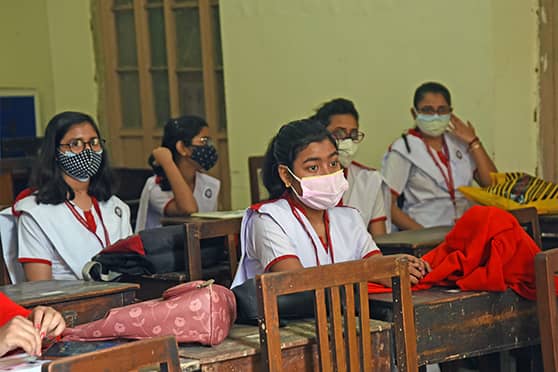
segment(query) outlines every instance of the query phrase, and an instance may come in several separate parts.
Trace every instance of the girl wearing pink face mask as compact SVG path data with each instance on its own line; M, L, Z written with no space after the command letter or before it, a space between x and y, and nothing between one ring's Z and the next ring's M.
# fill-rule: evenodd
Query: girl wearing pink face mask
M272 199L252 206L248 209L243 219L241 233L242 252L238 270L232 285L233 288L263 272L293 270L301 268L367 258L372 259L381 254L368 232L357 210L349 207L337 206L348 186L341 167L336 141L318 120L306 119L285 124L271 142L266 153L263 171L263 181ZM429 268L422 260L409 256L411 280L414 284L425 275Z

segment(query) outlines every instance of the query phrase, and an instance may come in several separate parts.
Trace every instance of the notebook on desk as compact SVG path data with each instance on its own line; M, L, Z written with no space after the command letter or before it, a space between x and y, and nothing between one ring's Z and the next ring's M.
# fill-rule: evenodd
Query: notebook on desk
M199 212L191 214L192 217L205 218L226 219L239 218L243 217L245 210L246 209L238 209L240 210L225 211L203 212Z

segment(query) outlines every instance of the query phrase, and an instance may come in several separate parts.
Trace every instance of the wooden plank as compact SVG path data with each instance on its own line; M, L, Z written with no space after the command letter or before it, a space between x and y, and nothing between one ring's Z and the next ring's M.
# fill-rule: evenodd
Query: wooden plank
M413 298L415 317L417 348L419 365L429 364L460 359L539 344L539 336L535 302L522 298L510 290L503 292L458 292L444 288L436 287L428 290L413 292ZM375 319L391 320L393 315L391 294L370 294L372 314Z
M258 327L235 324L231 330L228 337L220 344L209 348L204 346L190 345L182 345L179 349L179 355L191 365L197 363L202 371L235 371L251 372L262 371L262 365ZM282 369L286 371L318 371L317 349L314 330L315 322L311 320L286 321L286 326L281 328L280 332L283 364ZM378 347L372 349L374 361L371 366L372 371L391 371L391 342L390 338L391 330L391 323L374 320L370 320L372 343Z
M345 313L345 328L344 330L347 335L347 347L349 354L349 367L350 371L355 371L360 370L360 359L358 353L357 325L355 313L351 311ZM344 285L344 289L346 298L346 306L349 310L355 308L354 287L352 284Z
M110 309L123 306L132 303L135 299L135 290L140 287L136 284L122 283L88 282L74 280L58 281L26 282L14 285L0 286L0 291L22 306L30 308L40 305L50 306L62 313L69 327L102 318Z

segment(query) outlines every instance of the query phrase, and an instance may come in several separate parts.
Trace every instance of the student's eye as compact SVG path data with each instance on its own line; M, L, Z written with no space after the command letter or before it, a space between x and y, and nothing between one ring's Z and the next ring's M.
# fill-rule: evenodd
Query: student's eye
M332 167L337 168L339 166L339 162L338 160L334 160L330 162L330 167Z
M84 144L82 140L80 139L74 139L69 142L70 147L75 148L81 148L83 145Z
M316 165L309 165L311 166L307 167L307 170L311 172L315 172L318 171L318 166Z

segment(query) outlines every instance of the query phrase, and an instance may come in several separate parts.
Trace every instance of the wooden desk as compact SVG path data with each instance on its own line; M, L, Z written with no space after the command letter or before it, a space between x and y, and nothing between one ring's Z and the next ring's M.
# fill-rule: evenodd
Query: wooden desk
M229 257L229 267L231 278L235 275L238 261L237 236L240 232L241 227L242 217L231 218L227 219L217 219L194 217L185 216L183 217L165 217L160 220L163 225L185 224L186 232L186 265L189 269L190 276L191 280L202 279L202 271L200 247L200 240L205 239L219 237L226 237L226 241Z
M502 293L492 292L454 292L445 288L436 287L429 290L413 292L419 365L429 364L461 359L540 344L536 307L536 303L522 298L510 290ZM390 321L392 314L392 295L388 294L370 294L371 311L374 318Z
M375 238L375 241L382 253L386 255L404 253L409 254L417 257L421 257L442 242L443 242L446 236L452 228L452 226L443 226L439 227L434 227L417 230L407 230L384 235Z
M139 285L126 283L89 282L74 280L53 280L50 281L26 282L14 285L0 286L0 291L17 303L27 308L31 308L39 305L50 306L61 312L69 327L102 318L112 308L127 305L133 302L135 298L135 292Z
M227 339L219 345L210 347L187 345L179 347L179 354L182 359L183 371L237 371L250 372L263 370L262 362L260 356L260 346L259 331L256 326L234 325ZM299 320L289 322L281 331L284 371L316 371L319 367L317 356L317 349L314 337L314 320ZM391 371L391 323L373 320L371 324L373 358L372 371Z

